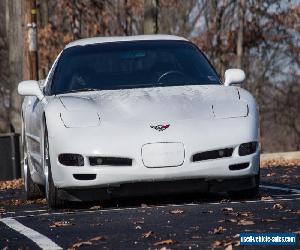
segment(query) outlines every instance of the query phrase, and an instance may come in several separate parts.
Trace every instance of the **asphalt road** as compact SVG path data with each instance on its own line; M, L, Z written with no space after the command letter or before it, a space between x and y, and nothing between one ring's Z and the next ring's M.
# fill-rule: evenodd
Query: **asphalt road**
M211 249L215 248L226 249L259 249L255 247L245 247L239 246L239 233L244 232L296 232L300 233L300 166L292 167L281 166L262 169L262 181L261 196L253 200L231 200L224 194L200 194L166 197L151 197L133 198L129 200L114 200L104 203L82 204L72 209L57 211L48 211L44 200L29 202L24 201L24 192L20 189L0 191L0 249L38 249L42 247L46 249L146 249ZM300 249L300 238L298 234L297 247L274 247L274 249ZM272 249L269 246L263 249Z

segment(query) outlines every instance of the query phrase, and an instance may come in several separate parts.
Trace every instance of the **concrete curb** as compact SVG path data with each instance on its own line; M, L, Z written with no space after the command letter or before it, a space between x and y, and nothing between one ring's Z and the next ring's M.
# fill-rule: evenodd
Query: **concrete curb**
M262 161L275 160L295 160L299 159L300 161L300 151L295 151L293 152L283 152L273 153L261 154L261 159Z

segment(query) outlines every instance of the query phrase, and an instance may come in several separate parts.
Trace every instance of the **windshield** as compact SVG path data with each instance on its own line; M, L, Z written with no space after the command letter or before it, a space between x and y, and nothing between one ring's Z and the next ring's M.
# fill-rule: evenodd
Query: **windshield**
M144 41L116 42L72 47L64 50L58 62L53 78L51 90L52 94L57 94L70 92L83 91L114 89L137 88L159 86L191 85L214 84L220 84L219 78L210 64L204 56L196 46L189 42L181 41L155 40L157 41Z

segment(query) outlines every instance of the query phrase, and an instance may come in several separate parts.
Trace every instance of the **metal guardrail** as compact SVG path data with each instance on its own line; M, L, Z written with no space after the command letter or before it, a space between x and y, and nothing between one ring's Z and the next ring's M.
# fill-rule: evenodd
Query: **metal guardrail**
M0 181L3 180L9 180L16 179L21 177L21 172L20 151L20 145L19 141L20 135L15 133L9 133L7 134L0 134Z

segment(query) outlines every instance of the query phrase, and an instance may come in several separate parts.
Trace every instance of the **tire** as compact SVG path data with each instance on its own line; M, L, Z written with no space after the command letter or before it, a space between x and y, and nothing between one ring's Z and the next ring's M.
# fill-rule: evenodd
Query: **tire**
M229 191L228 193L231 198L257 198L259 196L260 188L259 190L260 178L260 170L259 172L256 176L255 174L255 187L251 188L252 189L247 189L236 191Z
M45 190L46 198L48 205L49 209L62 209L66 207L67 207L67 201L59 198L58 195L58 188L55 187L52 176L51 165L49 150L49 146L48 139L47 129L45 129L44 144L44 164L45 184Z
M33 181L31 177L29 166L28 167L27 151L25 139L23 136L23 155L24 159L23 166L23 178L25 195L27 200L30 200L40 198L44 196L43 188L37 184L33 182Z
M31 177L28 165L29 164L23 163L26 164L26 170L24 170L24 187L27 201L28 200L30 200L40 198L44 196L43 190L42 189L38 184L34 183ZM27 159L24 159L24 162L27 161Z

